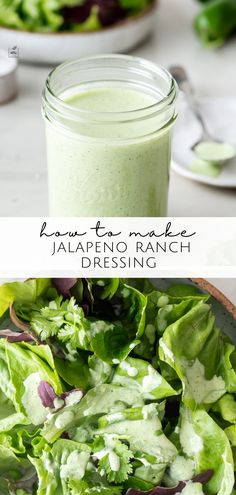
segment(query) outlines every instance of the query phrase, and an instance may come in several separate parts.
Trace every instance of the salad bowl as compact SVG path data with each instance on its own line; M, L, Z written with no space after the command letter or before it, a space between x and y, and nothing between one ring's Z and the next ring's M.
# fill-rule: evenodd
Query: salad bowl
M217 289L203 279L87 279L35 279L6 283L0 287L0 495L234 495L236 407L236 352L235 325L236 309Z
M89 32L65 32L47 33L31 32L0 27L0 47L7 50L16 47L19 49L19 56L20 60L32 63L41 64L48 64L52 65L60 63L67 59L72 59L81 57L106 53L120 53L129 51L144 40L152 31L154 27L156 19L156 9L157 5L155 1L142 12L133 17L127 18L101 30Z
M206 293L210 295L209 301L212 306L214 314L216 318L217 323L223 331L232 341L236 346L236 306L217 288L213 284L202 278L193 278L188 280L184 279L178 279L178 280L169 278L171 279L157 279L154 281L155 285L165 291L169 287L177 282L185 284L187 283L193 286L198 288L202 293Z

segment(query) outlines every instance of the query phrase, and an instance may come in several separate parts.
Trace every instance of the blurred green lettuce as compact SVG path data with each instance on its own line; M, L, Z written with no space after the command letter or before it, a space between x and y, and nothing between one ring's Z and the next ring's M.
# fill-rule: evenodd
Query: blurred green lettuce
M111 2L96 0L4 0L0 0L0 26L22 30L43 32L72 31L92 31L101 29L102 27L116 22L126 16L135 14L146 8L151 0L115 0Z

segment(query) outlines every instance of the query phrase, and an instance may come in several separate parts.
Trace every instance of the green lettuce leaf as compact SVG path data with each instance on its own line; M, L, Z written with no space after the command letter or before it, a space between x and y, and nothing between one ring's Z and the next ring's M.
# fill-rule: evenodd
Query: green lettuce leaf
M156 354L156 347L159 337L169 325L175 322L190 310L200 301L207 301L209 296L198 292L195 288L189 285L176 285L178 286L173 286L165 293L155 290L148 291L147 297L146 318L146 323L143 335L141 339L141 343L134 350L135 354L148 360L152 361Z
M0 25L5 26L5 25L11 28L24 29L25 29L25 24L20 14L20 8L21 0L0 0Z
M138 391L110 384L103 384L95 387L87 392L87 393L81 400L79 404L68 406L57 412L47 419L42 430L42 434L48 442L52 442L59 438L63 432L67 431L71 428L80 424L87 418L99 415L103 415L111 411L118 412L128 406L135 406L144 405L144 402Z
M220 397L224 395L227 389L235 390L236 384L236 376L230 358L230 354L233 348L226 340L219 329L215 326L215 319L211 311L210 306L200 301L189 311L174 323L168 326L159 342L159 358L173 368L182 382L183 386L183 400L185 404L192 408L202 405L208 405L217 401Z
M0 431L2 431L2 426L7 418L11 417L11 415L15 413L15 409L12 402L6 396L0 388ZM11 424L10 428L12 426Z
M11 379L9 370L7 360L6 352L4 342L3 340L0 340L0 387L2 392L1 396L1 400L2 404L4 402L4 398L8 399L8 403L5 403L4 408L8 405L9 407L9 402L14 402L15 393L14 388L11 382ZM11 413L15 411L15 407L11 411ZM4 417L4 412L3 415Z
M236 425L231 425L233 426L229 426L224 430L226 434L228 439L229 439L230 443L233 446L231 447L236 447Z
M50 279L42 279L31 279L24 282L17 282L7 283L0 286L0 316L2 316L9 307L12 302L16 301L20 304L27 304L34 303L37 299L39 297L43 295L51 285Z
M111 364L116 364L125 359L138 343L143 333L145 325L145 314L147 299L142 293L121 281L118 288L114 295L114 286L113 289L113 296L108 295L108 300L106 304L101 304L99 297L95 298L95 304L94 308L97 313L97 319L91 323L90 329L92 336L92 348L95 354L101 359ZM103 291L100 298L104 297ZM100 315L105 319L100 320Z
M71 441L72 440L59 440L50 448L48 445L43 451L40 458L30 458L31 463L34 465L37 472L39 483L37 493L37 495L68 495L69 491L69 483L73 481L80 481L84 476L90 456L90 449L87 445Z
M119 495L121 491L119 487L110 487L107 482L105 477L100 475L96 467L93 463L91 446L69 440L62 439L55 442L51 448L46 444L39 458L29 458L37 471L39 482L39 487L36 495L54 494L63 495L99 493Z
M236 402L234 396L231 394L226 394L217 402L211 407L212 411L216 412L221 415L222 418L227 422L235 424L236 422Z
M142 407L138 407L124 410L119 413L112 414L99 419L99 425L98 434L105 435L118 436L127 442L130 450L133 452L133 456L138 462L135 467L134 472L134 476L153 483L159 484L167 467L171 464L177 455L177 451L173 443L163 434L161 422L159 418L159 405L148 404Z
M97 301L99 301L99 299L104 300L108 299L109 300L115 295L119 288L120 283L120 279L118 278L108 278L106 279L92 279L91 281L93 294Z
M214 475L204 488L209 495L231 495L234 484L234 470L232 453L229 442L225 433L204 410L200 410L192 411L188 408L182 407L180 412L179 435L180 444L186 457L195 460L196 472L200 473L207 469L213 469Z
M36 431L33 427L24 427L20 426L16 426L6 432L0 432L0 444L3 445L13 452L18 455L27 454L27 447L31 448L30 447L31 443L31 439L34 435Z
M98 385L105 383L109 383L112 381L112 377L114 372L114 366L112 366L98 358L94 355L90 356L89 356L88 360L89 370L89 384L91 388Z
M164 378L146 361L129 357L124 361L118 365L112 379L112 383L118 384L124 387L133 388L139 391L142 396L145 400L150 399L148 400L162 399L166 397L177 395L180 391L174 390Z
M86 360L81 353L77 352L74 360L70 361L67 359L56 357L54 357L55 367L59 376L65 383L73 388L81 388L85 392L87 391L91 383L90 371Z
M137 12L144 9L145 8L149 5L150 1L151 0L119 0L119 2L122 8L129 11L133 12Z
M196 286L189 284L179 283L181 284L174 284L169 287L166 291L166 294L171 297L173 303L174 300L180 302L185 299L191 298L190 299L196 298L195 299L207 301L210 297L209 294L204 294L201 292L199 290Z
M64 19L61 13L61 8L68 6L74 6L79 4L78 0L4 0L0 0L0 23L5 26L32 31L58 31L62 26L64 22Z
M31 465L29 460L23 457L18 457L11 449L4 445L0 445L0 481L1 495L5 493L7 494L12 493L11 488L14 488L19 480L21 480L31 468Z
M35 425L43 423L47 416L48 412L46 408L42 405L38 392L38 388L40 381L45 380L52 386L56 394L62 393L62 387L58 375L56 371L52 354L49 346L35 346L25 343L10 343L3 339L0 342L0 349L5 352L5 359L9 372L10 387L12 391L11 398L17 413L22 413Z
M89 486L89 483L88 483L84 481L71 481L69 484L71 491L71 495L119 495L123 492L121 487L113 486Z

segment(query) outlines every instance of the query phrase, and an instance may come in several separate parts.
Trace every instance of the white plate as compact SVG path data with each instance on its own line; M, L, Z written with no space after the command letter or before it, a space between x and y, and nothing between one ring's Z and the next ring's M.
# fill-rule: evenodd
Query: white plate
M0 28L0 47L6 49L15 46L19 47L19 53L20 59L24 61L38 63L57 64L62 62L67 59L99 54L106 53L119 53L128 51L146 38L152 30L155 24L156 4L155 0L154 3L143 13L132 18L127 19L103 30L89 33L35 33L4 28Z
M201 136L201 129L197 120L188 105L183 95L180 95L180 101L179 116L176 123L173 140L172 169L184 177L213 186L229 188L236 188L236 158L233 159L226 163L218 177L211 177L193 172L189 167L189 165L194 157L191 147ZM198 102L199 108L204 118L207 128L213 137L230 143L236 147L236 135L235 131L236 123L236 98L201 98Z

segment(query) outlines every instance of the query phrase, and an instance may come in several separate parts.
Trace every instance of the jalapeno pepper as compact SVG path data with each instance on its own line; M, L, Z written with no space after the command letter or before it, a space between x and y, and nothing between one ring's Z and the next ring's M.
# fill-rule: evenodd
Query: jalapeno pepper
M208 46L216 47L221 45L235 32L236 34L236 0L211 0L196 17L194 24L195 29L203 43Z

